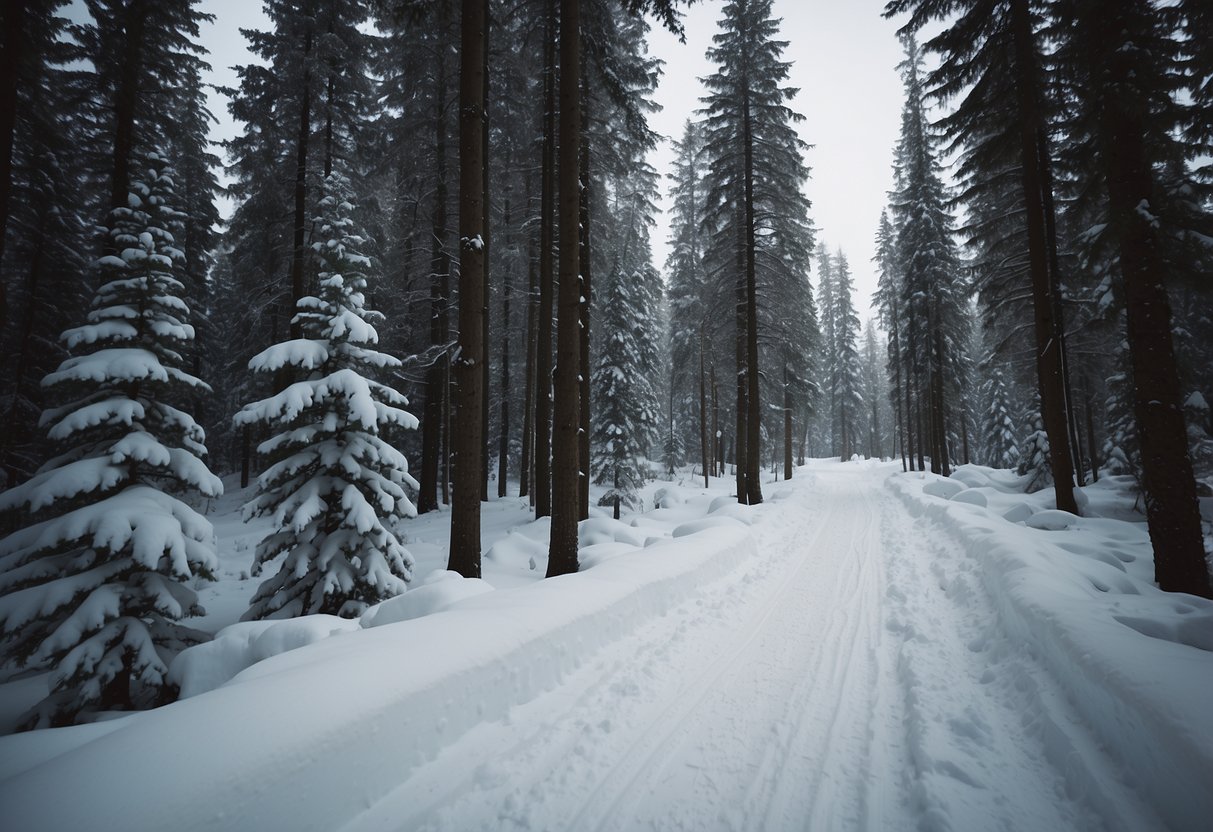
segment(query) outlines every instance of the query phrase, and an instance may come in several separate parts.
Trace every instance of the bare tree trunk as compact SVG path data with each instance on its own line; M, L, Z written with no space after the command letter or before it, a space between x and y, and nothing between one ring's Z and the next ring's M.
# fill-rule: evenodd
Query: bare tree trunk
M792 430L792 410L789 371L785 363L784 372L784 400L783 404L784 412L784 479L791 479L793 467Z
M422 455L417 508L421 514L437 509L440 468L442 476L442 501L447 503L447 480L446 467L449 456L445 453L449 372L449 312L451 259L447 247L447 215L448 193L447 173L446 62L444 49L440 53L436 69L435 92L436 109L434 116L435 191L432 218L430 293L430 340L431 362L426 372L424 416L421 423L422 437ZM440 31L446 32L445 15L440 15Z
M513 261L511 257L510 264L503 271L500 366L500 391L499 432L497 478L498 476L497 495L499 499L507 496L507 485L509 456L511 387L510 368L510 342L511 334L510 323ZM502 223L507 232L507 250L513 251L514 245L510 195L507 193L504 201Z
M763 502L760 471L761 457L761 419L756 274L756 227L754 209L753 150L752 117L747 89L743 102L743 123L745 207L746 351L747 404L748 408L746 448L746 502L752 506Z
M530 502L534 506L534 494L530 488L530 477L534 463L532 445L534 433L536 345L537 340L538 298L538 265L534 233L529 236L527 315L526 336L526 355L523 410L523 433L521 443L519 497L530 497ZM527 178L527 207L531 206L531 179Z
M591 419L590 402L591 397L590 378L590 347L592 284L592 250L590 197L591 193L591 151L587 120L582 120L579 137L580 227L581 231L579 242L581 249L579 257L581 286L579 309L580 329L579 382L580 414L578 472L579 482L579 501L578 518L584 520L589 518L589 488Z
M706 392L704 360L703 326L701 322L700 330L699 359L699 421L700 443L702 470L705 482L705 489L710 487L708 438Z
M580 0L560 0L560 83L559 214L560 228L558 321L557 326L557 362L554 375L554 419L552 509L547 577L578 572L579 457L580 394L578 377L580 360L580 278L579 257L580 187L579 142L581 114L580 89Z
M486 0L462 0L459 129L460 143L460 221L459 334L458 357L453 366L457 393L456 416L461 429L452 437L456 468L451 523L448 569L472 579L481 577L480 505L482 492L483 422L483 370L487 355L483 335L485 255L484 244L486 209L484 194L483 94L484 90Z
M545 101L544 132L541 157L541 196L540 273L535 382L534 467L535 514L537 518L550 515L552 494L551 478L552 330L554 284L553 263L556 118L556 0L548 0L548 33L545 50Z
M296 304L304 295L304 270L306 255L307 197L307 173L310 135L311 131L311 79L309 55L312 47L313 34L310 25L306 29L303 58L305 66L303 77L303 89L296 140L296 158L294 191L293 244L290 270L291 296L286 311L289 323L290 337L296 339L302 336L301 324L295 317Z
M490 97L490 40L491 24L489 0L483 0L482 76L481 99L482 112L481 127L481 143L482 147L481 170L483 217L483 284L481 322L481 340L484 352L482 367L481 423L482 437L480 480L481 486L480 500L486 502L489 498L489 454L490 390L490 365L488 354L490 341L491 261L490 138L489 119Z
M1027 231L1034 314L1037 374L1042 420L1050 444L1050 462L1054 477L1057 508L1074 513L1078 511L1073 491L1074 473L1065 385L1063 348L1064 336L1057 293L1057 281L1050 255L1048 235L1050 220L1046 215L1046 207L1051 207L1051 186L1048 194L1041 153L1044 122L1038 99L1037 57L1028 0L1010 0L1014 38L1016 89L1020 128L1021 174Z
M1094 426L1094 400L1091 392L1089 380L1085 376L1083 381L1084 391L1084 407L1086 420L1089 462L1093 483L1098 482L1099 476L1100 462L1098 454L1098 446Z

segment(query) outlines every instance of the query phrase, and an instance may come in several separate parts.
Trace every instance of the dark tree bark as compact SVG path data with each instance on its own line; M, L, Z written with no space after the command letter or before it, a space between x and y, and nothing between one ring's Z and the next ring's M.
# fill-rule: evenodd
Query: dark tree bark
M497 474L498 480L497 493L498 499L507 496L507 481L509 456L511 383L510 372L510 323L512 283L512 266L503 269L500 368L500 390L499 433ZM511 203L508 193L503 204L503 225L507 230L507 250L513 250L513 227L511 223Z
M436 69L435 94L436 111L434 115L435 192L432 216L431 269L430 280L430 337L431 361L426 373L424 417L421 424L422 436L422 458L417 509L420 514L438 509L438 491L440 468L443 474L442 501L446 502L446 456L444 452L449 370L449 289L451 260L447 245L447 215L448 193L447 173L446 62L444 48L440 53ZM439 28L446 32L444 19Z
M760 472L761 456L761 418L758 347L757 291L756 286L756 229L754 209L753 150L752 117L748 95L743 100L743 129L745 208L746 358L747 403L748 409L746 447L746 503L756 505L763 501Z
M744 249L740 244L738 250L738 269L735 288L735 327L736 405L733 456L735 480L738 503L747 504L748 490L746 480L748 469L746 457L748 436L747 419L749 412L747 401L748 386L746 380L748 369L746 364L747 356L746 326L747 322L747 300Z
M706 383L705 379L704 338L703 325L701 321L699 344L699 420L702 469L705 481L705 489L710 487L708 427L707 422Z
M24 44L25 15L29 0L11 0L0 14L0 20L3 24L2 47L3 51L0 55L0 263L3 259L12 190L13 152L16 123L18 80ZM8 325L7 282L0 279L0 327Z
M531 233L529 239L527 313L526 336L526 358L524 374L523 421L520 462L520 478L519 497L530 497L530 502L534 506L534 495L530 487L530 478L534 462L532 443L534 432L535 387L537 326L539 299L538 257L535 247L535 236ZM531 179L527 179L527 205L531 206Z
M1180 385L1172 339L1172 313L1163 277L1167 271L1149 215L1155 197L1152 171L1145 148L1144 106L1114 92L1134 84L1119 60L1109 70L1118 83L1111 83L1102 99L1100 128L1103 132L1110 218L1118 240L1134 391L1134 404L1149 532L1155 559L1155 579L1163 590L1213 597L1204 552L1201 524L1194 474L1189 452Z
M1054 477L1057 508L1074 513L1078 511L1073 491L1073 465L1063 366L1064 331L1061 318L1054 258L1050 257L1048 234L1050 221L1045 208L1052 205L1051 187L1047 191L1041 151L1044 140L1044 122L1038 95L1037 57L1028 0L1011 0L1015 61L1015 82L1020 129L1021 175L1028 237L1029 263L1032 285L1037 375L1043 425L1049 440L1051 465Z
M481 414L481 434L483 442L481 452L481 500L487 503L489 496L488 482L489 472L490 363L488 359L488 346L490 342L490 319L489 308L492 287L491 272L491 210L490 187L491 151L489 118L490 106L490 49L491 19L488 0L483 3L483 33L482 60L484 68L481 93L482 123L482 199L484 220L482 233L483 245L483 303L481 313L481 339L484 351L484 359L481 366L482 379Z
M556 122L556 0L548 0L548 35L545 48L545 94L544 135L541 154L540 276L535 372L534 446L533 486L535 493L535 513L537 518L551 515L552 508L551 457L552 326L554 299L554 209Z
M125 35L121 68L113 104L114 126L111 166L110 208L127 207L135 141L136 127L135 122L139 96L139 80L143 67L147 9L146 0L133 0L125 10L124 21ZM113 244L107 234L105 245L107 252Z
M793 436L791 390L789 369L785 363L784 372L783 406L784 428L784 479L791 479L793 467Z
M582 120L579 139L580 222L580 294L579 313L580 327L579 382L580 415L578 464L579 468L579 500L578 517L583 520L589 518L589 488L591 419L590 404L590 341L592 286L591 276L592 252L590 201L591 173L591 151L587 120Z
M551 528L547 577L578 572L578 476L580 413L579 367L580 361L580 278L579 259L580 185L579 142L581 114L580 87L580 0L560 0L560 81L559 216L560 228L558 321L557 326L557 361L554 376L554 426Z
M303 57L305 68L303 78L303 88L300 106L295 151L296 160L295 171L293 220L293 244L290 268L290 301L286 308L291 339L302 337L301 323L296 320L295 309L298 302L304 295L304 268L306 259L307 189L307 173L311 124L311 77L309 56L312 48L313 33L309 25L305 34Z
M460 153L460 214L459 351L453 368L457 393L456 415L460 428L452 438L455 472L448 568L468 578L480 578L481 570L480 507L482 488L482 458L485 450L482 432L483 370L487 358L482 326L485 290L484 241L486 211L484 185L483 101L485 65L485 19L488 0L462 0L459 129Z

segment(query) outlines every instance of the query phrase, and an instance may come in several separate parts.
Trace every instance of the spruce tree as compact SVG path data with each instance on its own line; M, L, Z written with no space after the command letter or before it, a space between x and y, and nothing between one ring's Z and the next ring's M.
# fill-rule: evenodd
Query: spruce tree
M371 262L363 252L366 241L354 228L348 181L338 168L325 179L312 249L318 261L319 295L301 298L293 324L304 336L273 345L251 359L250 370L272 374L290 367L300 379L275 395L246 406L235 417L236 426L261 425L276 432L257 448L271 463L259 478L256 496L245 506L245 517L272 516L276 528L257 546L255 569L284 554L279 572L259 585L244 619L285 618L314 613L356 616L370 605L402 592L411 576L412 557L399 540L396 523L417 513L405 489L416 487L406 460L393 443L395 429L416 429L418 420L403 409L407 398L373 376L400 366L400 360L376 350L378 314L366 308L366 272Z
M93 300L88 323L65 331L64 344L74 353L42 381L49 397L60 403L45 410L41 421L58 450L31 480L0 495L0 510L21 512L21 527L0 543L0 627L7 653L22 665L53 667L50 695L23 717L25 728L82 721L97 711L150 706L168 698L167 667L175 652L206 637L177 622L201 611L188 580L209 576L216 563L212 526L186 500L219 497L223 487L204 462L204 433L185 409L192 397L210 388L183 369L182 351L195 336L178 273L183 257L174 237L183 215L175 209L172 172L163 158L150 153L142 170L138 168L124 206L111 211L108 248L116 253L100 259L104 279Z
M1014 420L1011 403L1008 399L1008 389L1001 366L990 361L989 377L985 387L983 398L986 406L982 427L984 464L997 468L1010 468L1015 466L1019 458Z
M638 491L646 479L643 463L645 440L659 422L661 414L656 392L645 373L638 371L645 361L642 334L652 325L651 312L645 308L644 274L638 271L630 274L611 273L599 293L600 302L597 326L601 332L598 358L591 378L596 406L592 452L591 473L596 484L606 486L607 490L599 500L599 505L612 507L615 518L619 517L621 507L634 508L638 506Z
M709 250L710 272L721 287L731 287L735 300L735 369L737 377L734 454L738 470L738 501L753 504L763 501L760 480L762 416L759 353L760 332L759 303L760 286L767 292L805 276L812 239L807 214L809 203L799 188L809 174L803 158L806 147L793 128L803 117L787 106L798 90L785 85L791 65L781 57L788 43L776 39L779 21L772 16L771 0L734 0L724 5L720 27L707 54L719 69L704 81L708 89L704 106L708 166L706 221L713 233Z
M860 427L863 423L862 368L857 344L859 323L853 300L854 288L848 261L840 249L834 258L833 303L832 315L835 343L831 351L835 358L831 387L836 391L838 412L838 441L841 459L847 461L862 448Z

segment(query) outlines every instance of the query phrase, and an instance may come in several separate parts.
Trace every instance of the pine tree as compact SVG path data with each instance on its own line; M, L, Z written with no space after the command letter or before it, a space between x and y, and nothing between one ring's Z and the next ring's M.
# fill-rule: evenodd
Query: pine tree
M598 328L602 332L598 358L591 378L596 406L591 467L594 482L609 488L598 502L602 506L611 506L617 519L622 507L638 507L638 491L646 479L643 464L645 438L660 421L660 407L655 390L645 373L637 371L645 363L643 333L651 324L651 312L644 306L646 276L640 271L629 274L611 273L600 290Z
M1031 416L1031 429L1018 449L1017 474L1027 477L1024 487L1026 492L1031 493L1041 490L1053 484L1054 479L1050 463L1050 454L1048 434L1044 430L1042 416L1037 412Z
M63 402L44 411L42 421L59 450L31 480L0 495L0 511L23 511L21 528L0 542L0 627L8 654L26 666L53 666L51 694L24 717L25 727L68 724L101 710L143 707L163 701L170 693L166 680L168 662L177 651L206 637L176 622L200 611L194 591L185 584L196 576L209 577L216 563L212 525L183 498L220 496L223 486L205 465L204 433L183 406L207 385L182 369L182 350L195 337L177 271L184 258L173 236L183 217L173 206L173 174L162 157L149 153L144 172L137 169L125 206L111 211L109 254L99 262L105 279L94 298L88 324L67 330L62 339L75 354L42 381L49 397Z
M709 91L704 106L708 166L706 221L713 234L708 254L709 270L722 293L731 287L735 300L735 367L737 379L734 452L738 473L738 501L753 504L763 501L760 482L762 418L759 354L759 295L805 278L812 241L807 215L809 203L799 188L809 173L802 157L807 147L792 126L804 118L787 107L797 90L785 86L791 64L781 59L787 43L776 39L779 21L771 16L771 0L734 0L723 7L721 25L707 56L720 68L704 81Z
M958 273L958 258L951 238L952 218L947 210L948 198L941 177L925 109L921 54L913 37L905 38L906 59L901 66L906 93L897 158L897 185L893 203L898 228L897 255L901 277L902 310L907 322L903 345L914 395L916 420L920 424L919 465L928 452L932 471L947 476L951 469L948 429L962 377L963 348L967 338L967 311L963 303L963 288Z
M1001 367L990 361L989 378L985 386L985 394L983 398L987 405L982 427L984 460L985 464L995 468L1010 468L1016 466L1019 456L1017 449L1016 431L1007 387Z
M256 568L285 554L279 573L260 584L244 619L284 618L314 613L356 616L370 605L402 592L411 576L412 557L399 541L395 524L417 512L404 489L417 487L404 456L392 445L393 430L417 428L417 419L403 409L406 397L371 377L401 364L398 359L376 350L378 314L366 309L366 271L371 261L361 252L366 241L354 230L348 181L338 169L325 178L313 250L319 262L319 295L301 298L294 325L304 336L275 344L252 359L250 370L273 374L288 366L302 378L274 396L246 406L235 416L236 425L262 425L278 431L257 448L271 463L258 480L257 494L245 507L245 517L272 516L277 527L256 548Z
M859 324L853 301L853 281L845 254L840 249L834 258L833 303L832 315L835 343L831 351L835 358L831 387L836 391L838 414L838 441L841 459L846 461L862 447L859 426L863 424L862 369L857 343Z

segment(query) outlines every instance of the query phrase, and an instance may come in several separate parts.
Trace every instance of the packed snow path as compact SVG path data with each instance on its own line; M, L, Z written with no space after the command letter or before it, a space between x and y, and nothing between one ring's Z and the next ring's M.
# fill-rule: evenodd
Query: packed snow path
M1104 757L1053 681L1016 641L1002 631L972 561L926 521L914 520L883 483L890 466L833 465L799 472L783 500L760 509L767 517L754 527L759 554L659 619L604 649L556 689L512 710L506 723L483 723L456 740L347 826L346 832L429 829L668 830L1155 829L1163 826Z

